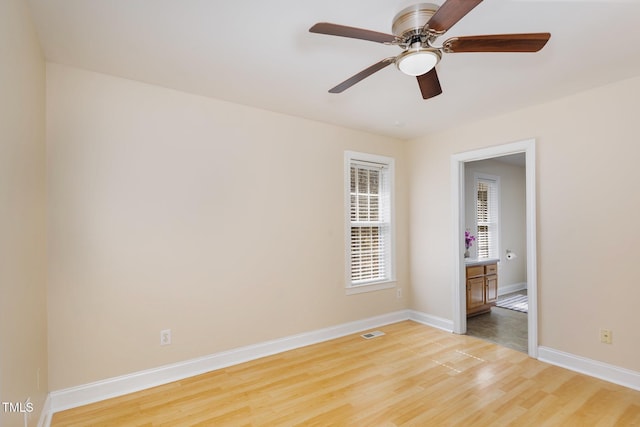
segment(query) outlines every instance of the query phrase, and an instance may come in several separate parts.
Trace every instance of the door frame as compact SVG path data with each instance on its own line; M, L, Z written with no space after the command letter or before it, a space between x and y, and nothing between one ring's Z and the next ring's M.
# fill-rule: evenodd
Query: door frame
M529 303L528 320L528 353L530 357L538 358L538 350L537 259L536 228L536 173L535 139L528 139L520 141L460 153L452 155L451 164L453 239L453 281L452 285L453 309L453 332L459 334L466 334L466 306L465 279L462 238L465 230L465 205L464 164L468 162L488 159L512 154L525 153L526 199L527 290Z

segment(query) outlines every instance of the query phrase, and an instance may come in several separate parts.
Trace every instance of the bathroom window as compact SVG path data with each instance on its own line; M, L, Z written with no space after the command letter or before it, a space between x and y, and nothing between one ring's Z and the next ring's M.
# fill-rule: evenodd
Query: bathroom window
M392 158L361 153L345 152L346 235L347 293L356 293L392 287L394 278L393 199L393 179L394 163Z
M499 202L500 186L499 177L481 174L475 175L476 201L476 206L477 258L498 258L499 250L498 246L499 238Z

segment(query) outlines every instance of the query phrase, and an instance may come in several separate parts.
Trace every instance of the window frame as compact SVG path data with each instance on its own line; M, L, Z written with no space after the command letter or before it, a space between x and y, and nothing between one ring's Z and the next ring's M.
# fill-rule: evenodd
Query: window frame
M474 173L474 201L476 248L476 254L478 259L499 259L500 249L501 219L501 193L500 176L492 175L481 173ZM478 184L482 181L494 186L496 195L495 200L496 205L493 210L490 206L489 209L494 211L496 218L491 218L487 226L491 237L489 239L489 252L487 257L480 257L479 233L478 228L480 225L478 219Z
M348 295L387 289L395 287L396 278L395 274L396 270L395 219L395 160L391 157L352 151L345 151L344 156L344 213L345 227L344 231L345 237L345 288ZM385 221L388 234L385 247L389 246L384 256L386 274L384 278L361 283L353 283L351 276L352 263L351 244L351 230L352 226L351 217L351 166L355 163L374 166L380 166L386 176L389 195L384 197L388 205L388 221ZM385 208L380 204L380 210Z

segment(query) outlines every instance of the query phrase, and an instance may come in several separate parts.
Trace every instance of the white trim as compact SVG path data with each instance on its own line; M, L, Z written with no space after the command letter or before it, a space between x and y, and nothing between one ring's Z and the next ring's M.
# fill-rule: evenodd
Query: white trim
M537 293L538 289L537 282L537 219L536 212L537 208L536 183L536 151L535 140L525 141L525 164L526 186L526 235L527 257L527 283L528 305L528 352L531 357L538 358L538 300Z
M396 235L395 212L395 159L391 157L367 153L346 150L344 153L343 179L344 191L344 216L345 283L346 295L351 295L391 288L396 284L389 285L389 282L396 282ZM351 248L350 244L351 234L350 205L350 167L352 163L359 164L357 163L377 164L386 169L389 180L389 226L390 230L389 241L390 248L387 262L389 271L386 281L373 283L372 286L362 285L353 285L351 282Z
M50 412L53 413L119 396L179 380L214 370L223 368L267 356L363 331L389 324L395 323L409 319L409 313L407 309L394 312L283 338L238 348L202 357L95 382L52 392L50 394Z
M640 391L640 372L630 370L605 363L549 348L541 346L538 350L539 360L577 372L601 379L609 382Z
M489 250L488 257L491 258L500 258L501 249L500 248L500 244L502 233L502 215L501 206L502 202L501 191L501 180L500 176L492 175L475 171L473 180L474 184L474 211L475 213L473 234L478 238L477 203L478 205L478 183L480 180L485 181L490 181L495 186L497 206L495 209L496 218L492 218L492 223L496 224L493 230L493 233L490 233L493 237L489 243L489 249L493 248L493 251ZM476 240L476 254L478 254L479 248L478 240Z
M460 155L455 155L451 157L451 190L453 233L452 241L453 257L452 285L453 291L453 332L459 334L466 334L466 292L463 292L463 284L466 289L464 263L461 259L462 249L462 238L466 226L464 217L465 207L464 203L465 195L465 186L464 159L460 159Z
M396 288L396 281L390 281L388 282L378 282L369 284L361 285L357 285L351 286L346 288L346 295L353 295L363 293L370 292L387 289Z
M511 293L527 289L527 283L525 282L518 282L520 283L516 283L508 285L504 285L500 284L498 288L498 296L500 296Z
M406 309L309 332L217 353L207 356L104 380L79 386L51 392L47 397L43 406L38 423L38 427L49 427L53 413L160 385L267 356L406 320L410 320L449 332L453 332L454 322L450 320L413 310ZM640 373L545 347L539 347L539 360L640 391Z
M431 315L421 312L413 310L409 310L409 319L416 322L429 326L443 330L447 332L453 332L453 321L436 316Z
M50 427L52 419L53 411L52 411L50 394L48 394L42 407L37 425L37 427Z
M464 197L465 193L464 176L464 163L524 152L526 156L526 224L527 256L527 279L529 302L528 325L528 355L536 359L538 350L537 305L537 268L536 223L536 210L535 139L531 139L451 155L451 179L453 235L452 240L453 259L452 284L454 333L466 334L466 319L464 283L464 265L461 238L464 234L465 227L464 220Z

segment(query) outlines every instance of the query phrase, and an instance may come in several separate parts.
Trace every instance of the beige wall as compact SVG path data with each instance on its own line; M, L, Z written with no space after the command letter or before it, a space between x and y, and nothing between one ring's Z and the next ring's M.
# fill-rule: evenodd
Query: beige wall
M30 416L29 425L35 425L47 391L46 263L45 172L45 65L25 2L18 0L2 0L0 5L0 104L0 331L0 402L23 402L30 396L36 411ZM24 426L22 414L7 414L0 407L0 426Z
M396 159L398 285L408 288L407 194L405 148L401 141L282 115L53 64L47 64L47 122L50 249L49 328L51 388L55 390L234 348L407 308L406 299L397 299L394 289L346 297L344 286L343 151L356 150L391 156ZM172 329L173 345L160 347L158 334L165 328Z
M628 80L553 102L422 138L407 143L49 63L47 70L47 168L44 161L44 65L25 9L20 1L2 2L0 46L21 60L0 63L0 83L9 95L0 102L1 137L0 180L2 241L0 245L3 319L0 391L2 399L42 399L47 389L55 390L409 307L440 317L452 319L450 158L454 153L533 137L537 139L539 327L541 345L639 371L640 333L632 322L633 304L640 296L634 268L640 234L632 215L640 206L640 197L633 178L640 147L635 141L639 128L634 116L639 107L640 79ZM344 295L343 150L363 151L395 157L397 176L398 281L406 298L397 300L394 289L351 296ZM47 381L44 192L45 169L48 180L49 260L49 387ZM599 327L613 329L614 345L599 344ZM159 347L159 330L173 330L173 345ZM36 383L37 369L41 370L39 391ZM594 196L603 203L594 209Z
M640 195L636 173L640 150L638 139L640 124L636 117L640 107L640 77L499 117L470 124L410 142L408 152L411 165L410 215L413 305L415 309L451 319L453 305L451 288L452 274L450 161L452 154L533 137L537 140L537 179L539 323L540 345L638 371L640 367L640 331L634 318L640 296L637 275L637 261L640 256L640 233L635 214L640 207ZM613 345L600 344L598 331L602 326L613 330Z
M526 189L525 168L516 166L492 159L470 162L465 164L465 213L466 229L475 230L475 179L474 174L481 173L500 177L499 247L500 251L499 256L501 261L498 266L499 270L499 290L503 290L510 285L521 285L526 282ZM507 248L518 256L510 261L505 258ZM475 241L470 249L471 257L477 256L477 245ZM475 231L471 234L477 235Z

